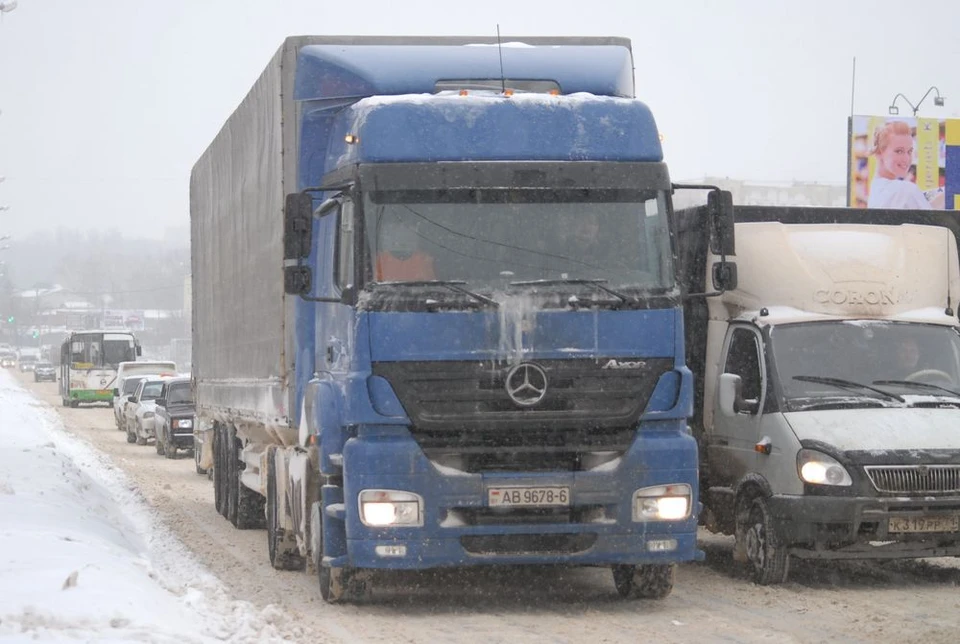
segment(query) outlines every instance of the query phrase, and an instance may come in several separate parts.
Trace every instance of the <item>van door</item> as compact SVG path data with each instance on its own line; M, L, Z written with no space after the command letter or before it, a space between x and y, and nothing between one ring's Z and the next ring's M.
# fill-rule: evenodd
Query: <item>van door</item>
M729 328L722 353L720 374L727 373L739 376L742 384L742 398L747 404L732 417L727 416L720 407L720 396L714 396L713 431L707 446L711 485L725 487L731 487L747 473L757 471L758 453L755 448L759 439L761 413L767 393L765 372L761 349L762 345L758 330L749 325L734 325ZM715 391L719 383L714 383Z

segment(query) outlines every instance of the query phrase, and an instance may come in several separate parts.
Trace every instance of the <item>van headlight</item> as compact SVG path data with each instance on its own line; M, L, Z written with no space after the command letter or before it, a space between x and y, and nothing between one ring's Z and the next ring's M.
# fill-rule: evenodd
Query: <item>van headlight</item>
M369 527L382 527L423 526L423 499L418 494L403 491L387 490L362 490L359 495L360 518L362 523Z
M835 486L852 486L852 480L846 469L834 458L824 453L808 449L802 449L798 452L797 461L798 472L801 480L809 484Z
M633 499L633 521L675 521L687 519L690 515L692 504L692 490L689 484L673 484L643 488L635 491Z

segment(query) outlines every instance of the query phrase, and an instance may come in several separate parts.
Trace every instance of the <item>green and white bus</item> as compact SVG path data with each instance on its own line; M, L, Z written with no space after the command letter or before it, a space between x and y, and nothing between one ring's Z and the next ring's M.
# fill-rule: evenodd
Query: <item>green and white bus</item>
M63 406L77 407L81 402L86 403L102 402L112 404L118 366L120 362L133 361L141 354L141 348L138 340L132 332L120 330L75 331L62 343L60 357L60 390Z

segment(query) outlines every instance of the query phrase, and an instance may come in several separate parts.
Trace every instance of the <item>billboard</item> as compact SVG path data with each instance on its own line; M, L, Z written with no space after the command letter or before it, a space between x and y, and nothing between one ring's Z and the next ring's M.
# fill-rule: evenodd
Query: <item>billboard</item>
M932 209L960 210L960 119L939 119L890 116L851 116L848 121L848 155L849 165L848 188L848 206L861 208Z

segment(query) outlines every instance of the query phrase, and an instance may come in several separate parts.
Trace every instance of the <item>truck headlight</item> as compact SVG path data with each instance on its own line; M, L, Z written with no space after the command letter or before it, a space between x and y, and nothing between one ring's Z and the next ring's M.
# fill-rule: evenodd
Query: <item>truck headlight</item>
M362 490L359 495L360 517L362 523L367 526L374 527L423 526L423 499L418 495L410 492L390 490Z
M690 516L692 504L692 490L689 484L673 484L644 488L635 491L633 501L633 521L647 521L651 520L670 521L684 520Z
M834 458L824 453L808 449L802 449L798 452L797 463L799 477L806 483L818 485L841 486L852 486L852 480L846 469Z
M172 428L191 429L193 426L193 421L190 419L177 419L172 421Z

